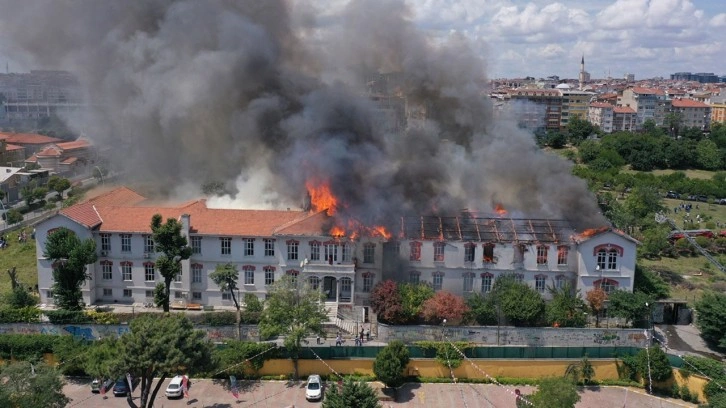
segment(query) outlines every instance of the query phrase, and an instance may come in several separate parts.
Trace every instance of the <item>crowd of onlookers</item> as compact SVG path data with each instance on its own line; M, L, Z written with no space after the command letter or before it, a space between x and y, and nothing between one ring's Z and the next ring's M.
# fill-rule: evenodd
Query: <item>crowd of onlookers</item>
M22 229L18 235L18 241L19 243L23 243L27 242L28 237L26 231ZM7 237L4 233L0 238L0 249L4 249L9 246L9 242ZM35 229L30 237L34 239Z

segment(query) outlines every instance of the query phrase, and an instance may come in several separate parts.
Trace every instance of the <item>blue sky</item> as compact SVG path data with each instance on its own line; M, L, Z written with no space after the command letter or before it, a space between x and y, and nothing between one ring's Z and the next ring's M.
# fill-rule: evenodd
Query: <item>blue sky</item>
M438 36L444 36L451 32L460 32L468 37L487 62L489 78L558 75L563 78L577 78L581 56L585 54L586 68L594 78L621 77L626 73L633 73L638 78L665 76L678 71L711 72L726 76L726 0L561 0L556 2L540 0L412 0L408 2L414 11L414 19L418 26Z

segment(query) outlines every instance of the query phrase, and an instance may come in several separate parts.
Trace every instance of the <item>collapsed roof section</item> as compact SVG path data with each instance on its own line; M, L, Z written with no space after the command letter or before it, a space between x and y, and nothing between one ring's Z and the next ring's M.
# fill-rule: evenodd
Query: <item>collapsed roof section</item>
M460 216L454 217L426 216L413 216L401 217L400 239L490 242L549 243L555 243L568 242L574 231L568 222L564 220L540 219L523 219L496 217L489 218L481 217L476 217L468 212Z

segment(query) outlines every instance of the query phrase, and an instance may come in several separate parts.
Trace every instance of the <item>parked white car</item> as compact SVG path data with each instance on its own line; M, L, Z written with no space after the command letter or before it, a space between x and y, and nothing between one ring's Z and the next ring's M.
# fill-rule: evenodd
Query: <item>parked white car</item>
M166 389L165 394L167 398L183 397L183 384L184 376L180 375L176 375L178 376L173 377L170 382Z
M306 400L311 401L317 401L322 399L323 395L323 384L320 375L309 375L306 388Z

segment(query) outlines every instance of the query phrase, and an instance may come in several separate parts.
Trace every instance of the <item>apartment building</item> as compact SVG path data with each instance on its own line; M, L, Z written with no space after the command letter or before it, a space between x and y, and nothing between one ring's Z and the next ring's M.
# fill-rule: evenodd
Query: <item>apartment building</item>
M572 89L568 84L559 84L556 89L560 92L562 104L560 119L560 128L562 129L566 128L569 121L572 117L577 117L583 120L587 120L589 105L594 93Z
M696 127L703 130L708 130L711 120L711 108L708 104L690 99L677 98L671 101L672 111L678 118L681 127Z
M722 95L716 95L712 96L710 103L711 111L711 123L717 123L726 124L726 94Z
M599 127L604 133L611 133L613 130L613 111L615 107L610 104L602 102L594 102L589 105L588 114L588 121L592 124Z
M143 196L127 188L119 188L63 210L58 214L36 226L38 279L41 303L52 304L52 263L42 255L48 235L61 226L72 230L81 239L91 238L97 243L98 261L88 266L89 279L82 287L83 300L88 304L140 304L152 301L154 288L162 279L155 267L156 254L150 228L151 217L155 214L179 220L193 253L190 259L182 261L182 274L171 284L172 301L205 305L233 307L230 293L223 293L208 277L219 264L233 263L239 270L239 295L252 294L264 299L270 286L284 275L293 275L321 291L326 301L332 305L368 305L370 292L377 282L388 278L406 282L428 282L436 290L447 290L457 294L487 293L498 276L511 273L546 297L548 286L563 286L567 281L583 293L594 288L632 290L637 241L616 230L604 228L576 233L564 221L481 217L466 212L454 217L403 217L390 241L377 234L350 234L356 238L330 233L335 221L324 212L218 209L208 207L204 199L172 206L151 205Z
M658 122L656 112L659 104L659 100L665 99L665 95L662 91L648 88L639 87L627 88L618 99L618 106L629 107L636 112L636 128L641 129L644 123L649 120L655 121L656 125L662 125L663 122Z
M635 131L637 124L637 114L632 108L628 107L613 107L613 123L612 130L613 132L620 131Z

